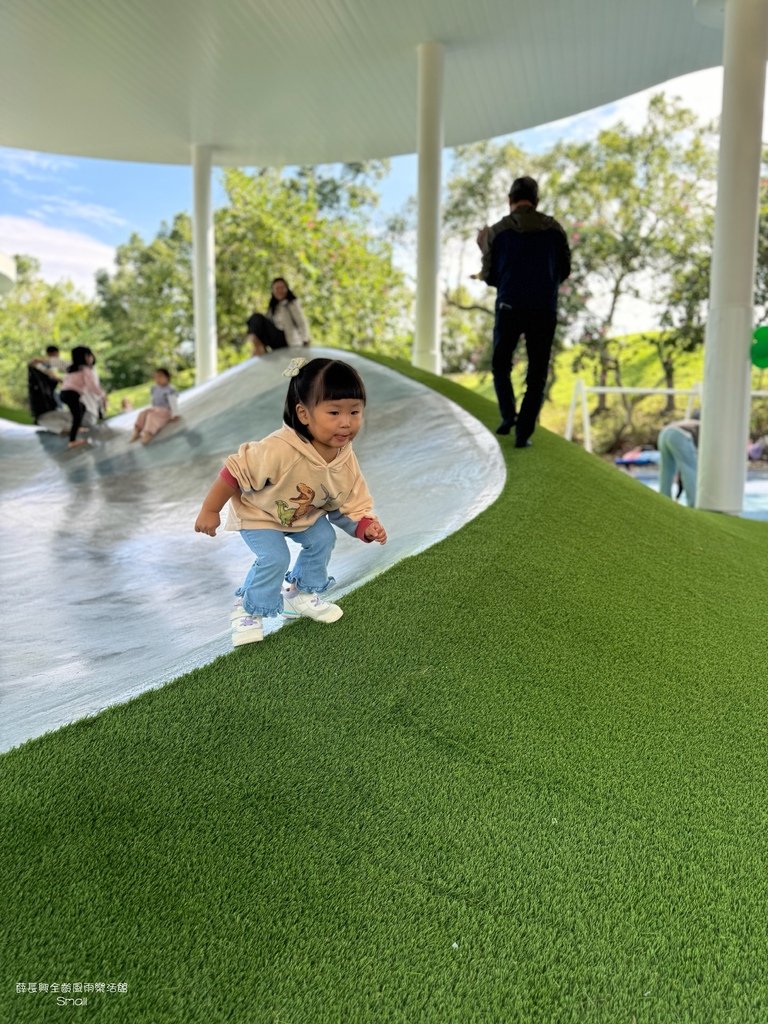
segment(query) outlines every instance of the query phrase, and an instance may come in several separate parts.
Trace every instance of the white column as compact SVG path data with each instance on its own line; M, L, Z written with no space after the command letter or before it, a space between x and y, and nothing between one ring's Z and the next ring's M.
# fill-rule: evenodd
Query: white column
M724 74L718 176L718 187L707 329L696 507L733 514L741 513L746 475L746 449L750 412L750 350L754 311L753 306L762 126L768 34L768 4L763 0L727 0L725 5Z
M217 350L214 230L211 196L212 147L192 146L194 185L193 240L193 297L196 373L196 383L200 384L213 378L217 372Z
M441 229L441 167L443 143L443 83L444 49L441 43L430 42L418 46L418 211L416 317L414 348L412 358L413 365L440 374L442 369L440 345L440 290L439 286Z

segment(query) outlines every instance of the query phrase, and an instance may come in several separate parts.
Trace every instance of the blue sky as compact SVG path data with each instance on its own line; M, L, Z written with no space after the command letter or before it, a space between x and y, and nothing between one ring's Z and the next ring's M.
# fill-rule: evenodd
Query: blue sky
M170 221L176 212L192 210L192 175L190 167L113 162L0 148L0 253L26 253L40 259L43 276L50 281L68 278L87 294L93 293L93 275L99 267L111 268L115 247L126 240L134 230L147 240L153 237L163 221ZM591 137L601 127L621 118L631 124L640 124L650 95L661 90L678 96L704 119L718 115L723 74L720 68L689 75L602 108L512 136L522 147L530 151L547 147L557 138ZM416 157L410 156L393 158L391 174L381 185L383 214L397 211L416 190ZM224 198L214 171L214 200Z

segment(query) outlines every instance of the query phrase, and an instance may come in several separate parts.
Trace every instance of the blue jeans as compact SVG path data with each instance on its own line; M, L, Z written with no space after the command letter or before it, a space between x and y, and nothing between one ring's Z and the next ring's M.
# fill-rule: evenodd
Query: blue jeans
M294 583L301 592L322 593L336 581L328 576L327 569L335 542L335 531L324 515L302 532L286 532L270 529L241 530L240 535L251 550L257 556L242 585L235 594L242 598L245 611L252 615L271 616L279 615L283 610L281 591L283 580ZM302 549L292 570L288 571L290 554L286 538L294 540Z
M668 497L672 497L672 486L675 474L679 471L689 507L695 507L697 478L697 451L692 435L680 427L669 425L660 432L657 444L660 455L660 468L659 487L660 493Z

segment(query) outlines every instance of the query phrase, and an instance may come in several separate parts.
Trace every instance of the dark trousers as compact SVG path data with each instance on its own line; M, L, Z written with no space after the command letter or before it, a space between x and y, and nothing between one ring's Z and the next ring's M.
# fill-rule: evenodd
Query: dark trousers
M271 349L283 348L287 346L287 340L284 332L275 326L276 325L263 314L256 313L251 316L247 322L247 327L248 333L256 336L262 344Z
M502 420L509 424L516 424L516 437L518 442L525 442L533 432L543 400L556 324L556 314L541 310L523 311L497 307L494 329L492 367L494 385ZM521 335L525 336L528 361L525 394L518 416L511 376L513 356Z
M72 425L69 436L70 441L75 441L83 419L85 411L85 407L80 399L80 394L73 390L65 390L60 393L62 400L70 410L72 415Z

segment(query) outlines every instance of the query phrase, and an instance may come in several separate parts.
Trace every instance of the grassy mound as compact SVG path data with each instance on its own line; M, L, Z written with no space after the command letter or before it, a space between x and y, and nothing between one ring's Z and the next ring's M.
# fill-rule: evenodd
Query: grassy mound
M152 1024L232 1021L280 1024L434 1024L763 1021L768 1013L766 860L768 695L759 632L768 580L768 526L681 509L555 436L539 430L532 450L507 449L509 478L500 500L463 530L344 598L345 617L332 627L304 621L135 700L28 744L0 758L2 812L6 839L2 855L2 1019L39 1022L61 1013L56 994L15 993L16 983L126 983L128 991L89 995L98 1020ZM451 385L410 370L446 392L493 428L494 405Z

